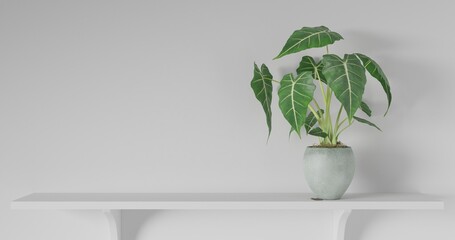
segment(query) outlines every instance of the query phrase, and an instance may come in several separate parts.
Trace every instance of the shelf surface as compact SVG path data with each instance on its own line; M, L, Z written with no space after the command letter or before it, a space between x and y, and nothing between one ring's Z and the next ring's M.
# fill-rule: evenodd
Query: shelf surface
M34 193L13 201L10 206L14 209L58 209L62 210L81 209L162 209L280 209L325 209L329 210L340 209L443 209L444 205L443 201L439 199L428 195L412 193L357 193L347 194L340 200L327 200L317 201L311 199L312 194L304 193Z

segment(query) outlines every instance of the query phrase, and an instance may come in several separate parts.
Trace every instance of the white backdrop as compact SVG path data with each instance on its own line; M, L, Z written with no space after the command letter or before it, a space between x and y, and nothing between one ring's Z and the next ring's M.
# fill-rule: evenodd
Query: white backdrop
M363 52L379 62L390 79L394 99L388 117L382 118L386 105L385 95L377 82L371 80L365 95L374 112L373 120L383 129L382 133L366 126L354 125L340 140L353 147L357 157L357 172L349 192L421 192L443 196L446 200L446 211L367 211L354 213L348 223L347 240L415 239L455 239L455 174L455 162L452 156L455 116L453 112L455 80L453 76L455 34L452 25L455 19L448 1L311 1L33 1L0 0L0 239L44 239L49 240L108 239L107 224L99 212L13 211L8 208L11 200L33 192L308 192L303 176L302 159L304 148L317 139L288 137L288 127L274 100L273 133L266 145L267 132L264 115L249 86L254 62L266 63L276 78L296 69L301 53L272 62L292 31L303 26L326 25L346 38L330 48L333 53ZM148 239L190 240L219 239L259 240L286 239L329 239L331 222L329 212L307 211L169 211L146 212L134 211L126 214L125 239L137 240ZM311 50L308 54L321 55L323 50Z

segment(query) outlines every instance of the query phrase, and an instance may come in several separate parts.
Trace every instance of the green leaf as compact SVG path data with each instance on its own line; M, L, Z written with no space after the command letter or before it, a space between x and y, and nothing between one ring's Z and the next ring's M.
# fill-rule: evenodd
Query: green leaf
M370 126L374 127L380 131L382 131L378 126L371 122L365 119L354 116L354 119L359 122L362 123L366 124Z
M320 62L316 64L315 60L310 56L303 56L298 68L296 70L298 75L299 74L305 71L307 71L312 72L313 78L316 79L317 79L316 72L323 83L324 82L326 85L326 80L323 74L322 73L323 66L322 61L318 61Z
M309 133L309 132L313 126L317 123L317 120L315 116L312 111L310 111L307 116L305 121L304 126L306 130L307 133ZM322 109L317 112L320 118L324 113L324 109L323 111Z
M292 129L301 137L300 131L302 126L305 121L308 105L312 101L315 88L312 77L310 72L304 72L296 77L291 73L284 76L280 83L280 87L278 91L279 101L279 106L285 118L290 124Z
M328 54L323 56L323 73L327 80L328 85L345 109L350 122L351 122L354 115L357 110L361 105L362 97L365 88L366 80L365 70L360 61L354 54L345 54L343 59L333 54Z
M378 80L382 86L387 96L388 102L388 106L384 116L386 115L390 107L392 99L392 96L390 86L388 80L386 76L378 64L373 60L367 56L359 53L354 54L359 57L359 58L362 62L365 68L370 74L372 76Z
M281 52L273 59L277 59L289 54L296 53L302 51L306 49L313 48L323 47L334 43L335 41L343 39L341 35L328 29L327 27L323 26L317 27L304 27L298 30L294 31L287 41Z
M371 109L369 107L366 103L362 101L360 107L362 111L366 114L367 114L367 116L371 117L372 113Z
M271 109L272 93L273 89L272 82L273 77L264 63L261 67L261 71L258 67L255 62L254 67L254 73L253 78L251 82L251 87L253 90L257 99L261 104L266 115L266 120L268 128L268 136L270 136L271 130L271 119L272 113Z
M321 128L317 127L318 128L314 128L307 133L314 136L316 136L324 138L328 136L328 134L324 132Z

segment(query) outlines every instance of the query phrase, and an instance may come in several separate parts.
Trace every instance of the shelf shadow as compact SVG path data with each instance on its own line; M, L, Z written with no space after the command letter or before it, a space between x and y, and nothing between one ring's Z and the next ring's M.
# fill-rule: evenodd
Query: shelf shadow
M138 239L139 236L144 225L154 221L154 218L158 215L162 214L162 210L122 210L122 239L126 239L133 240Z

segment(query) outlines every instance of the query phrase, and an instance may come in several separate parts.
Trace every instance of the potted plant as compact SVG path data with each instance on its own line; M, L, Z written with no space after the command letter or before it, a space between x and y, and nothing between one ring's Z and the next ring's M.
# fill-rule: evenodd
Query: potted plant
M373 123L357 115L359 108L366 116L371 117L371 111L369 107L363 100L363 95L367 79L366 72L379 82L384 90L387 97L388 105L384 116L386 115L391 103L392 97L388 80L384 73L378 64L368 56L358 53L346 54L342 57L329 53L328 46L344 38L339 34L322 25L318 27L304 27L293 32L287 41L282 50L274 59L278 59L284 56L300 52L307 49L325 47L326 52L320 60L309 56L303 56L296 70L296 75L292 73L284 75L280 81L274 79L267 66L263 63L260 68L254 63L254 73L251 86L257 99L261 104L265 112L268 129L268 137L270 137L272 112L271 107L273 84L278 84L278 104L284 117L291 126L290 133L296 133L300 138L302 126L307 134L319 137L319 145L306 147L304 157L304 175L309 186L319 199L340 199L351 183L355 170L354 156L351 148L343 144L339 140L340 135L355 122L369 125L381 130ZM333 95L338 101L340 106L332 112L332 106ZM320 91L315 91L317 87Z

